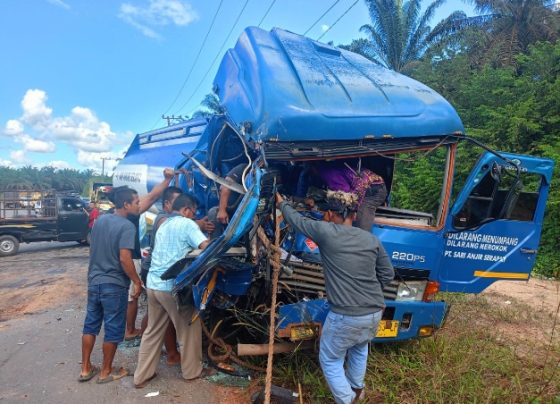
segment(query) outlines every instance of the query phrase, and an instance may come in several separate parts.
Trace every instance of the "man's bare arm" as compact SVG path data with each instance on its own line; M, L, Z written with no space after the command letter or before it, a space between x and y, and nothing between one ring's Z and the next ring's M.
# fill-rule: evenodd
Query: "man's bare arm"
M210 242L209 240L206 240L200 244L198 248L202 250L203 250L208 246Z
M145 212L161 197L164 191L169 185L174 175L174 169L166 168L163 173L164 175L164 180L160 183L153 187L153 189L147 194L140 197L139 206L140 204L140 214Z
M123 269L126 274L135 285L135 289L134 293L132 297L137 299L140 295L142 290L142 283L136 271L132 258L132 250L126 249L120 249L119 254L120 262Z
M224 186L221 186L220 189L219 206L217 216L217 220L223 224L227 224L229 220L229 217L227 213L227 207L230 195L232 191L228 188ZM225 177L228 178L230 177Z
M215 229L215 227L213 223L209 221L207 215L203 218L198 220L195 220L195 222L203 232L210 233L212 233Z

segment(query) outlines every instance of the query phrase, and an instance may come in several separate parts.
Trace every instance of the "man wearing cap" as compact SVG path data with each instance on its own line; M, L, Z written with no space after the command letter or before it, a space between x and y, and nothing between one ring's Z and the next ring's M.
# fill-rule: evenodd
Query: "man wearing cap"
M358 196L342 192L328 192L325 206L319 206L324 212L324 221L318 221L302 216L277 194L276 200L286 221L295 229L313 240L319 246L323 268L327 298L330 308L322 329L320 344L320 364L331 391L337 403L353 403L362 398L368 353L368 344L375 336L384 307L383 286L389 283L394 277L394 270L390 260L380 241L372 234L352 225L355 215ZM343 364L348 356L346 371Z

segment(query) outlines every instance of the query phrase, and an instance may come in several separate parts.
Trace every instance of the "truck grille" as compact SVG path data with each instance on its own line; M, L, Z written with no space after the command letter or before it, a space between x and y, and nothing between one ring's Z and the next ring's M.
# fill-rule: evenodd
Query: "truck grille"
M325 287L325 283L322 265L303 262L290 262L290 264L283 266L279 279L279 290L286 293L294 294L303 294L321 298L326 296ZM395 300L397 295L398 281L394 280L384 288L383 292L385 300Z

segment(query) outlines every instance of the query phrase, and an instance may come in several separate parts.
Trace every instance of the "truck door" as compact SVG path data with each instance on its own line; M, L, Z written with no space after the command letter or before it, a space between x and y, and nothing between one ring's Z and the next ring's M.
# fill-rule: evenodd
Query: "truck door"
M254 167L251 173L246 177L247 187L247 191L230 221L227 227L222 235L211 242L209 246L204 250L200 256L178 275L175 281L174 294L187 287L192 286L194 305L197 309L203 309L208 302L210 298L211 291L207 289L212 276L212 269L219 261L223 254L238 242L253 226L253 220L259 206L262 171L258 168ZM205 290L208 290L208 299L202 303L202 295Z
M58 241L76 241L85 240L87 232L88 216L84 209L85 209L83 202L76 198L70 197L60 197L58 204Z
M443 240L444 244L439 275L441 290L447 291L476 293L483 290L492 283L499 279L518 280L527 280L535 263L554 163L552 160L512 154L502 154L509 162L487 151L478 161L457 198L446 221Z

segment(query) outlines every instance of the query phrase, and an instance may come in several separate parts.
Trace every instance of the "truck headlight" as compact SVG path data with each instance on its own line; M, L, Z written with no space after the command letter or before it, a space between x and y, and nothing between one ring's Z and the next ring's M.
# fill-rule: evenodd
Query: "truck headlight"
M422 301L426 287L428 281L408 281L404 282L400 282L398 287L396 301Z

